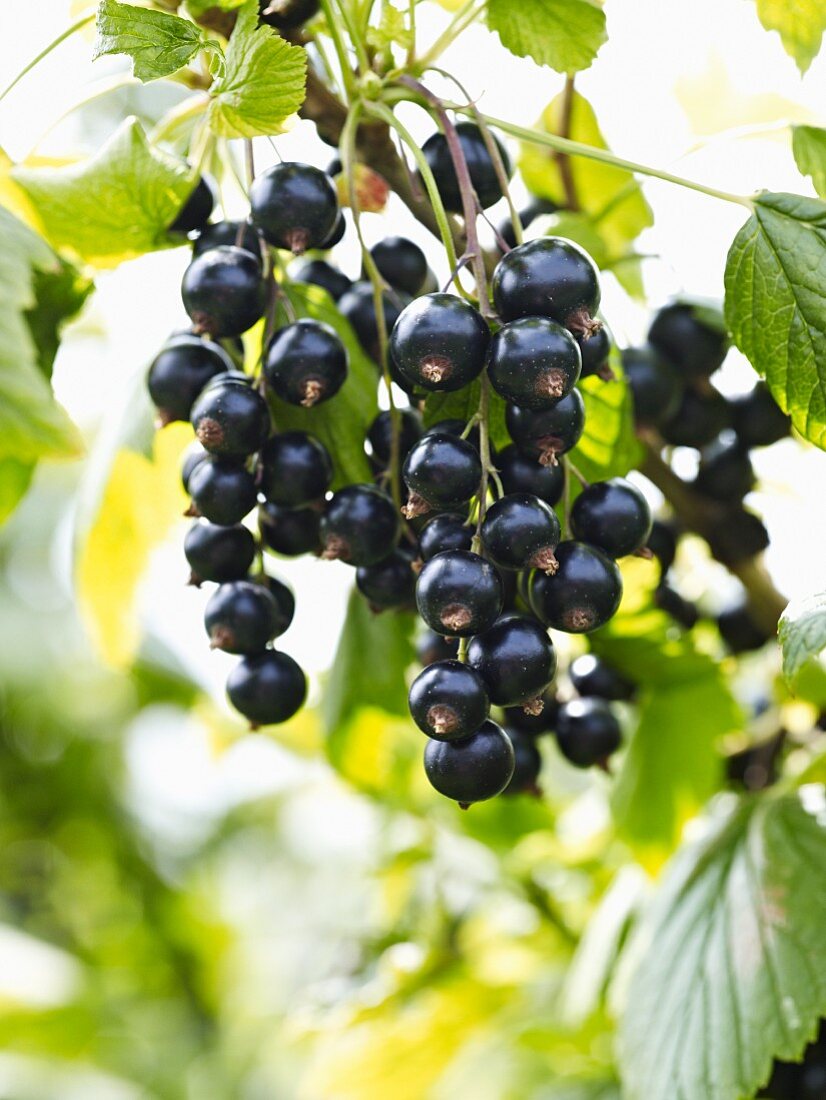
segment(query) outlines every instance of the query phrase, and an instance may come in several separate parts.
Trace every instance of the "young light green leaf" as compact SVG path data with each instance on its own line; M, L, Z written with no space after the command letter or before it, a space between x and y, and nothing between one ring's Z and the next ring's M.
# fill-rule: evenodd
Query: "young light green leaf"
M626 1100L737 1100L752 1096L768 1080L773 1059L798 1060L826 1010L826 937L822 934L826 892L823 869L826 864L826 810L822 788L810 787L800 795L743 800L713 825L705 838L681 851L666 872L654 901L631 943L624 964L628 984L620 1034L620 1069Z
M805 72L819 52L826 27L826 8L821 0L794 0L794 4L786 0L756 0L758 16L765 29L778 32L785 50L796 62L801 73Z
M793 425L803 436L822 448L826 446L826 299L823 292L823 273L826 268L826 204L818 200L782 193L767 193L756 197L753 214L738 233L729 251L725 275L726 294L725 313L734 341L764 378L776 401L791 417Z
M604 12L598 0L520 0L519 4L510 0L488 0L488 20L492 29L497 31L505 47L518 56L528 57L561 73L572 73L588 68L607 37Z
M801 173L811 177L817 194L822 198L826 198L826 130L818 127L804 125L792 126L792 148L797 166Z
M818 655L826 646L826 593L819 593L808 598L790 603L782 614L778 628L778 635L783 657L783 674L790 688L808 660Z
M298 110L304 100L306 77L306 52L302 47L288 43L266 25L259 25L257 0L248 0L239 10L237 21L227 48L224 74L213 86L209 114L210 124L214 132L227 138L247 138L280 133L286 120Z
M36 462L21 462L11 458L2 458L0 462L0 527L9 518L28 490L36 466Z
M623 377L619 353L613 347L609 363L615 375L614 381L606 381L596 376L588 377L578 385L586 408L585 430L578 444L571 452L571 460L590 482L626 474L638 464L641 452L634 430L632 401L630 391Z
M132 58L135 77L144 82L159 79L173 74L188 64L202 47L201 31L191 22L174 15L113 0L101 0L97 13L96 22L98 36L94 47L93 60L108 54L124 54Z
M13 180L24 190L36 209L48 238L53 245L94 266L106 268L156 249L181 242L169 239L166 231L194 186L194 173L186 163L150 146L140 121L129 117L93 157L64 168L48 169L19 166L12 171Z
M196 19L210 11L216 9L222 12L230 12L235 10L243 4L246 0L186 0L185 6L188 12Z

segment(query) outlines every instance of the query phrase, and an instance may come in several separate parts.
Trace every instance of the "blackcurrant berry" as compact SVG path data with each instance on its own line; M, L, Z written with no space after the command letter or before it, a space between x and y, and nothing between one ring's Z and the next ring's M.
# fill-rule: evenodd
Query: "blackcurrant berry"
M685 598L675 589L665 582L661 582L655 590L654 595L654 604L685 629L689 630L693 628L699 619L699 613L695 604Z
M347 351L335 330L327 324L313 319L303 318L279 330L274 336L267 350L263 368L267 384L279 398L291 404L309 408L334 396L345 382L348 371Z
M182 206L174 220L169 227L169 232L186 235L203 230L207 225L212 214L215 202L215 193L211 182L202 175L193 190Z
M661 433L666 442L676 446L703 447L710 443L729 426L729 407L723 396L710 388L702 394L688 387L684 390L679 404L673 415L661 423L660 428Z
M466 517L460 514L446 512L436 516L427 523L419 533L419 553L422 561L428 561L437 554L450 550L470 550L473 538L474 531L467 523Z
M324 497L332 482L333 470L331 458L326 448L314 437L303 431L292 431L275 434L264 444L260 454L259 487L266 499L275 504L293 508L301 507Z
M421 292L428 273L427 259L421 248L409 239L399 236L390 236L382 240L371 249L371 254L378 270L389 286L414 296Z
M626 556L644 547L651 531L652 519L650 508L644 496L633 484L622 478L614 478L609 480L595 483L583 490L575 502L571 511L571 526L575 538L597 547L613 558Z
M574 389L552 408L536 411L509 404L506 409L506 425L512 439L523 453L537 459L543 466L556 465L559 457L574 447L581 437L585 427L585 412L584 403L578 390Z
M229 459L210 456L195 468L189 478L189 492L197 514L215 524L229 527L238 523L255 507L257 496L254 478L243 465Z
M533 458L524 455L515 445L511 444L498 453L496 462L499 475L505 494L532 494L552 506L561 499L565 480L564 468L560 465L542 465Z
M486 631L473 637L470 642L467 656L468 664L477 671L486 685L491 702L500 706L511 707L537 704L530 709L539 709L542 705L541 698L556 674L556 653L545 629L532 617L511 614L500 618Z
M439 554L423 565L416 587L416 598L419 614L434 631L449 636L468 637L485 630L491 626L502 610L504 595L502 582L494 567L478 555L467 551L448 551Z
M432 391L454 391L460 389L478 377L484 367L490 336L488 326L479 312L463 299L451 294L435 293L417 298L402 310L393 328L390 340L390 352L396 368L410 384Z
M467 423L460 419L445 419L437 422L428 427L422 435L427 436L445 434L465 439L479 452L481 439L479 425L475 424L469 433L467 433Z
M769 533L761 519L750 511L738 506L727 508L724 522L717 524L706 536L713 556L722 563L728 565L743 561L764 551L769 546Z
M622 739L620 725L609 704L601 698L574 699L560 707L556 723L556 735L559 748L567 760L577 767L582 768L605 764L610 756L619 748Z
M411 716L418 727L427 735L440 741L449 741L467 737L478 729L489 715L490 703L484 682L474 669L456 660L447 660L431 665L416 678L411 686L408 699Z
M504 708L504 718L507 729L535 737L553 731L560 703L550 688L541 698L542 708L532 702L527 708L522 707Z
M636 690L635 686L604 661L593 654L584 654L573 661L569 668L569 676L576 691L583 697L595 697L610 701L626 701L632 699Z
M258 584L264 586L274 599L277 607L277 628L276 637L280 637L290 626L294 617L296 605L294 592L288 584L276 577L262 572L256 579Z
M284 722L296 714L305 701L307 689L306 677L299 665L287 654L272 650L266 650L258 655L244 657L230 674L227 681L227 695L232 706L251 722L252 728Z
M707 378L720 367L730 346L722 313L712 307L699 307L686 303L674 302L657 311L649 329L648 341L655 348L687 378Z
M432 510L456 510L469 501L478 490L482 474L481 462L477 450L467 441L448 434L427 434L409 450L403 466L403 478L411 494L403 513L408 519Z
M280 616L278 606L272 594L263 586L247 580L238 580L221 584L208 602L205 611L205 627L213 648L219 648L227 652L240 655L250 655L262 651L273 638L289 625L289 621L279 630L283 621Z
M368 282L357 282L339 299L339 310L352 327L363 349L377 363L381 361L381 351L378 326L376 316L373 285ZM382 297L385 331L389 336L403 307L396 295L385 292Z
M742 446L747 448L767 446L782 439L790 434L790 419L778 406L764 382L758 382L751 391L746 394L733 398L729 401L732 425Z
M197 330L219 338L243 334L263 316L266 303L266 287L263 279L259 260L248 251L232 246L221 246L203 253L191 261L184 274L182 284L182 299L187 312Z
M338 559L354 566L372 565L387 557L395 546L399 531L399 522L392 499L380 489L368 484L357 484L344 487L334 494L322 514L320 532L323 549L322 557L329 560Z
M742 500L754 487L755 473L747 451L740 443L736 436L726 434L702 451L699 466L693 485L696 490L705 496L721 502L734 502Z
M576 340L580 351L582 363L581 378L597 375L607 381L613 379L614 374L609 362L612 344L608 329L604 326L589 335L578 334Z
M605 624L617 612L622 594L622 579L616 563L596 547L577 541L564 541L555 550L559 568L553 576L537 571L532 576L529 589L531 608L541 621L550 627L569 633L587 633Z
M411 607L415 607L415 585L416 579L410 554L398 548L375 564L358 567L356 571L356 586L374 611Z
M492 339L488 364L488 373L493 388L506 400L520 407L539 410L552 407L572 390L581 373L581 356L577 342L568 330L552 320L542 317L525 317L504 325Z
M534 196L519 212L519 218L523 229L529 228L534 221L541 216L555 213L559 208L556 203L540 197ZM498 230L499 234L511 250L518 245L512 221L508 218L500 224Z
M492 798L504 791L513 776L515 761L513 746L505 731L488 718L473 734L462 740L445 742L431 739L426 746L424 756L425 773L432 786L441 794L457 802L463 807Z
M388 466L391 462L393 434L393 418L390 411L383 411L376 416L368 430L367 437L373 456L382 467ZM403 459L411 448L418 442L422 434L421 415L413 408L398 409L399 427L399 442L398 446L399 460Z
M325 173L310 165L293 162L281 162L255 177L250 190L251 221L263 233L268 242L276 247L300 253L310 248L322 246L333 231L339 211L339 207L335 186Z
M651 551L659 563L661 577L667 573L675 561L677 550L677 535L673 525L663 521L654 519L646 544L647 548Z
M732 653L737 654L761 649L772 638L756 622L747 602L743 600L722 611L717 617L717 626L726 645Z
M492 159L478 126L474 122L465 121L457 124L456 129L472 183L481 207L485 209L495 204L502 196L502 188ZM452 157L445 136L441 133L435 133L421 147L426 160L434 176L443 204L448 211L459 214L463 213L462 197ZM508 154L498 139L494 138L507 176L511 175L511 164Z
M518 570L533 568L553 573L557 565L554 551L561 537L559 520L551 507L537 497L524 494L506 495L489 507L481 527L481 539L486 554L499 568Z
M204 581L225 582L244 578L253 562L256 550L254 537L250 531L242 525L222 526L201 520L193 523L185 536L184 552L192 571L191 583L198 585Z
M458 654L459 640L454 638L448 638L427 629L418 639L416 643L416 652L418 661L422 666L427 667L440 661L455 659Z
M283 556L296 557L304 554L320 552L320 510L313 507L299 508L293 509L265 502L259 509L259 527L262 539L267 548Z
M260 21L280 30L291 30L299 26L317 14L320 8L319 0L259 0Z
M334 226L330 234L327 236L319 247L324 250L332 249L336 245L341 242L346 232L347 224L343 211L339 210Z
M520 794L540 795L538 780L542 765L542 758L534 738L516 729L505 727L505 731L513 746L515 763L513 775L503 794L509 796Z
M504 323L523 317L547 317L564 325L576 334L592 333L600 326L593 320L601 300L597 269L587 253L571 241L556 237L541 237L523 244L505 255L495 269L492 281L494 301L497 311Z
M157 408L161 422L165 424L177 420L189 420L193 403L207 383L218 374L233 370L232 360L219 344L192 335L179 335L167 342L150 367L147 382L151 399Z
M326 291L336 303L352 288L352 280L342 272L325 260L321 259L294 261L288 266L288 274L291 280L320 287Z
M197 467L208 457L208 453L197 440L192 442L185 452L181 469L181 481L185 491L189 492L189 482L192 474Z
M244 458L258 450L267 436L270 424L269 413L266 402L244 377L234 373L216 378L204 389L192 408L191 420L197 439L211 453L226 458Z
M622 351L622 360L625 377L632 395L636 424L644 426L656 426L673 417L679 408L684 386L678 371L651 346L631 347Z
M255 228L247 222L225 220L206 226L196 239L193 245L193 256L197 258L206 252L222 246L239 247L253 255L259 264L261 263L261 240Z

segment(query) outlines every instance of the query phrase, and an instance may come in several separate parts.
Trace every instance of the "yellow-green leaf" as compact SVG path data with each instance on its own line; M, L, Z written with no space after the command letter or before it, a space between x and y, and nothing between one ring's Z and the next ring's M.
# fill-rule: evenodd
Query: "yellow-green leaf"
M810 176L817 194L822 198L826 198L826 130L815 126L799 125L792 128L792 147L796 163L802 174Z
M819 52L826 27L826 5L820 0L756 0L759 20L767 30L778 32L785 50L796 62L801 73L805 72Z

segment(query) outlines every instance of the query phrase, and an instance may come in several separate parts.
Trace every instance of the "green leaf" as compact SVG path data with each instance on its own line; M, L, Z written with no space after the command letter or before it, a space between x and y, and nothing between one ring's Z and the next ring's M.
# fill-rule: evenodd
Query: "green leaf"
M792 127L792 148L797 166L801 173L811 177L817 194L822 198L826 198L826 130L813 126L800 125Z
M132 58L135 77L142 81L156 80L175 73L189 63L203 46L201 32L194 24L177 16L112 0L101 0L97 13L96 23L98 36L93 53L93 60L108 54L124 54Z
M588 377L578 385L584 400L586 413L584 433L576 447L570 453L571 460L590 482L617 476L622 476L638 465L641 455L641 446L635 435L631 394L622 374L621 360L617 349L613 346L610 363L616 378L611 382L595 376Z
M49 241L57 248L68 251L81 260L98 267L110 267L158 248L181 243L169 239L167 230L192 189L195 178L193 171L186 163L150 146L141 124L134 118L128 118L93 157L63 168L32 168L21 166L13 169L12 176L34 204Z
M467 422L476 414L479 405L481 382L477 380L458 391L447 393L436 392L428 394L425 404L423 417L425 429L443 420L455 419ZM506 447L511 441L505 425L505 401L497 394L490 389L489 396L489 425L490 441L495 448Z
M796 61L801 73L806 71L820 50L823 34L826 29L826 6L819 0L756 0L759 19L766 30L779 32L785 51Z
M28 490L35 468L35 462L21 462L11 458L2 458L0 462L0 525L6 522Z
M737 235L729 251L725 274L726 296L726 319L736 344L765 379L776 401L791 417L794 427L806 438L822 448L826 446L826 300L823 293L823 272L826 267L826 203L790 194L765 193L755 200L754 212Z
M801 795L743 800L712 827L703 839L680 852L667 870L652 905L633 940L625 964L630 975L620 1034L620 1066L624 1096L629 1100L733 1100L752 1096L768 1078L773 1059L798 1060L826 1011L826 938L823 934L823 914L826 907L826 812L822 788L810 787Z
M826 593L821 593L790 603L782 614L778 628L778 636L782 652L784 677L791 687L803 667L810 658L815 657L826 647Z
M228 12L238 9L246 0L186 0L185 6L188 11L194 18L198 18L211 10L217 9L223 12Z
M214 132L227 138L247 138L281 133L284 122L299 109L304 100L306 79L306 52L302 47L288 43L266 25L258 25L258 0L248 0L238 12L238 18L226 51L224 75L213 85L209 116L210 124Z
M47 379L51 377L53 363L59 346L62 326L67 319L77 314L94 289L94 283L80 275L73 266L61 262L56 270L49 271L34 269L33 274L33 285L36 305L25 313L25 318L36 346L38 367Z
M597 0L520 0L519 4L510 0L488 0L488 18L491 28L498 32L504 46L518 56L531 58L539 64L548 66L562 73L572 73L588 68L607 37L604 12Z

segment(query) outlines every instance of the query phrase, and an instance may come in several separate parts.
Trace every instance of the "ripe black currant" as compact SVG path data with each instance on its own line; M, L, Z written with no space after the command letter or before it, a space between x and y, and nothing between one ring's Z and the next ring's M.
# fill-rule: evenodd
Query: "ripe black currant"
M695 489L705 496L721 502L734 502L742 500L753 488L755 481L755 473L747 451L735 436L727 433L702 451L698 471L693 484Z
M502 610L504 595L503 583L494 567L475 553L464 551L447 551L439 554L423 565L416 587L416 599L419 613L432 630L448 636L469 637L491 627Z
M211 182L202 175L179 211L175 219L169 227L169 232L186 235L205 229L212 214L215 202L215 193Z
M525 409L510 403L506 409L506 425L512 439L523 453L537 459L544 466L557 465L558 457L573 448L581 437L585 427L585 412L584 403L578 390L574 389L551 408L537 411Z
M409 239L399 236L390 236L382 240L371 249L371 254L378 270L387 283L393 288L414 296L421 292L428 273L427 259L421 248Z
M209 456L194 469L189 478L188 488L195 512L212 523L224 526L231 526L239 523L255 506L257 495L254 478L243 465L230 459Z
M678 371L651 346L629 347L622 351L622 360L625 376L632 395L635 419L638 424L644 426L656 426L673 417L679 407L683 391L683 383Z
M356 584L358 589L367 600L372 610L379 611L415 606L415 587L416 577L412 567L411 554L401 549L397 549L375 564L358 567L356 571Z
M622 594L622 579L616 563L596 547L577 541L564 541L555 550L559 568L553 576L537 571L532 576L530 584L530 602L532 610L547 626L569 633L587 633L605 624L617 612Z
M474 123L467 121L456 124L456 129L474 189L483 209L493 205L502 197L502 190L494 164L478 126ZM462 198L453 162L446 138L442 133L435 133L421 147L426 160L434 176L443 204L448 211L463 214ZM511 174L510 158L501 143L494 137L507 176Z
M646 544L647 548L651 551L659 563L661 577L667 573L675 561L677 549L677 535L673 525L663 521L654 519Z
M710 387L700 393L691 388L685 388L680 403L673 415L661 423L660 430L664 439L673 445L700 448L710 443L729 426L729 406L723 397Z
M191 420L197 439L210 453L226 458L244 458L258 450L267 436L270 424L268 407L265 401L245 376L233 372L216 377L205 388L192 408Z
M542 758L534 737L511 727L505 727L505 731L513 746L515 763L513 775L503 794L509 796L520 794L528 794L536 797L541 794L538 784L538 780L542 765Z
M539 709L543 706L541 698L556 674L556 654L546 631L536 619L522 615L510 614L500 618L486 631L472 638L468 648L468 664L477 671L486 685L491 702L498 706L511 707L528 705L529 709Z
M444 293L434 293L417 298L402 310L393 328L390 339L390 353L397 370L410 384L432 391L454 391L460 389L476 378L484 367L490 336L488 326L479 312L461 297Z
M556 738L561 752L570 763L581 769L596 765L605 765L608 759L621 745L621 727L609 704L598 698L575 699L560 706L556 722Z
M255 557L255 540L250 530L242 525L220 526L201 519L193 523L185 536L184 551L192 572L190 583L199 585L204 581L223 582L242 579L247 573Z
M298 664L288 655L280 651L266 650L256 655L244 657L230 674L227 681L227 694L233 707L249 720L253 728L284 722L293 716L302 706L306 697L307 686L305 674Z
M519 218L523 229L528 229L535 220L543 215L554 214L559 208L557 204L549 200L534 196L530 200L519 212ZM498 233L511 250L518 245L512 221L509 217L498 226Z
M516 445L511 444L498 453L496 460L499 476L506 494L527 493L537 497L553 507L561 499L565 480L564 468L560 465L542 465L533 458L523 455Z
M525 494L505 495L489 507L481 527L481 538L485 553L498 567L505 569L538 569L553 573L557 567L554 552L561 536L559 520L551 507L537 497Z
M348 485L334 494L321 516L320 532L323 549L322 557L328 560L338 559L354 566L372 565L387 557L395 546L399 531L399 521L392 499L377 487L367 484Z
M648 341L687 378L707 378L720 367L730 346L722 314L719 310L709 306L699 307L687 303L675 302L660 309L655 316L649 329Z
M320 287L326 291L336 303L353 286L351 279L327 261L322 259L293 261L288 268L288 274L291 280Z
M265 23L281 31L294 29L302 24L317 14L320 8L319 0L259 0L260 20Z
M610 381L614 376L609 361L612 344L607 328L603 325L600 329L588 335L582 334L577 335L576 339L580 350L582 363L581 378L596 375Z
M504 323L523 317L547 317L564 325L576 334L593 333L598 326L594 319L600 300L600 290L597 269L587 253L571 241L555 237L541 237L523 244L505 255L495 269L492 281L494 301L497 311Z
M416 642L416 652L418 661L423 667L427 667L437 662L456 658L458 654L459 640L454 638L448 638L429 630L425 630Z
M596 697L611 701L626 701L632 699L636 690L635 685L627 680L606 662L593 654L583 654L572 662L569 668L569 676L576 691L583 697Z
M756 622L746 601L742 600L727 608L718 615L716 622L721 635L729 650L735 654L759 650L772 638Z
M482 473L481 462L477 451L469 442L448 434L427 434L409 450L403 466L403 478L411 494L403 512L408 519L432 510L455 510L468 502L478 490Z
M333 229L329 235L327 236L319 247L324 250L332 249L336 245L341 242L346 232L347 224L343 211L339 210Z
M790 419L778 406L764 382L759 382L747 393L729 400L732 425L742 446L747 448L767 446L789 435L790 431Z
M189 492L189 482L192 474L197 467L208 457L208 453L196 439L186 449L182 463L181 470L181 481L185 491Z
M314 437L303 431L292 431L275 434L264 444L260 454L259 488L267 500L275 504L293 508L301 507L324 497L330 487L333 476L332 462L326 447Z
M493 388L506 400L520 407L537 410L552 407L572 390L580 375L582 362L578 344L569 331L556 322L544 317L524 317L504 325L492 338L488 363L488 373Z
M193 257L199 257L204 253L222 246L239 247L253 255L259 264L261 263L261 241L255 228L247 222L223 220L205 227L195 240L193 246Z
M339 311L351 325L363 349L377 364L381 359L381 350L375 309L374 292L372 284L368 282L355 282L339 301ZM400 313L404 303L400 303L398 296L385 292L382 297L385 331L389 334L392 330Z
M325 173L310 165L294 162L282 162L255 177L250 190L251 221L262 231L269 244L298 253L323 245L334 229L339 210L335 186Z
M734 506L727 509L724 521L715 526L708 534L708 543L714 558L727 565L743 561L764 551L769 546L769 534L761 519L750 511L738 506Z
M504 730L488 718L473 734L461 740L448 742L431 739L425 748L424 763L427 778L439 793L457 802L464 808L476 802L487 800L501 793L507 786L513 776L515 761L513 745Z
M281 328L273 337L267 350L263 368L267 384L279 398L291 404L309 408L334 396L345 382L348 371L348 359L346 350L335 329L324 323L307 317Z
M504 708L504 718L507 729L535 737L553 731L560 703L550 688L541 698L542 706L541 710L537 705L529 705L527 709L523 707Z
M644 496L633 484L621 477L592 484L581 493L575 502L571 511L571 526L575 538L597 547L613 558L626 556L644 547L651 531L652 519L650 508Z
M246 580L237 580L222 584L211 597L205 609L205 627L213 648L219 648L227 652L240 655L250 655L262 651L271 640L289 626L289 620L285 623L275 599L265 586Z
M654 595L654 604L685 629L690 630L695 626L699 619L699 613L695 604L684 597L675 589L666 582L661 582L655 590Z
M418 727L427 735L440 741L449 741L467 737L478 729L489 715L490 703L484 682L474 669L456 660L446 660L431 665L416 678L411 686L408 699L411 716Z
M445 512L436 516L427 523L419 533L419 553L422 561L428 561L437 554L450 550L470 550L474 532L467 522L466 517L460 514Z
M437 422L428 427L422 435L426 436L445 434L466 439L479 452L481 438L479 425L475 424L469 433L467 433L467 423L460 419L446 419Z
M178 335L168 341L151 365L148 375L147 384L151 399L157 408L161 423L165 424L177 420L189 420L193 403L207 383L218 374L232 370L233 364L231 358L218 343L191 335Z
M295 557L305 554L320 552L320 509L309 507L292 509L267 502L261 505L259 512L259 528L262 539L267 548L282 556Z
M262 572L256 579L257 583L265 587L275 601L277 609L277 618L276 637L280 637L290 626L294 617L296 605L294 592L288 584L277 577Z
M228 337L243 334L263 316L266 303L266 287L261 273L260 260L244 249L233 246L221 246L204 252L192 260L184 274L182 284L182 299L187 312L197 330L215 337Z
M368 429L367 438L371 448L373 457L382 468L387 466L391 463L393 432L393 418L390 411L383 411L377 415ZM398 410L400 427L399 432L399 459L402 460L422 435L421 413L411 407Z

